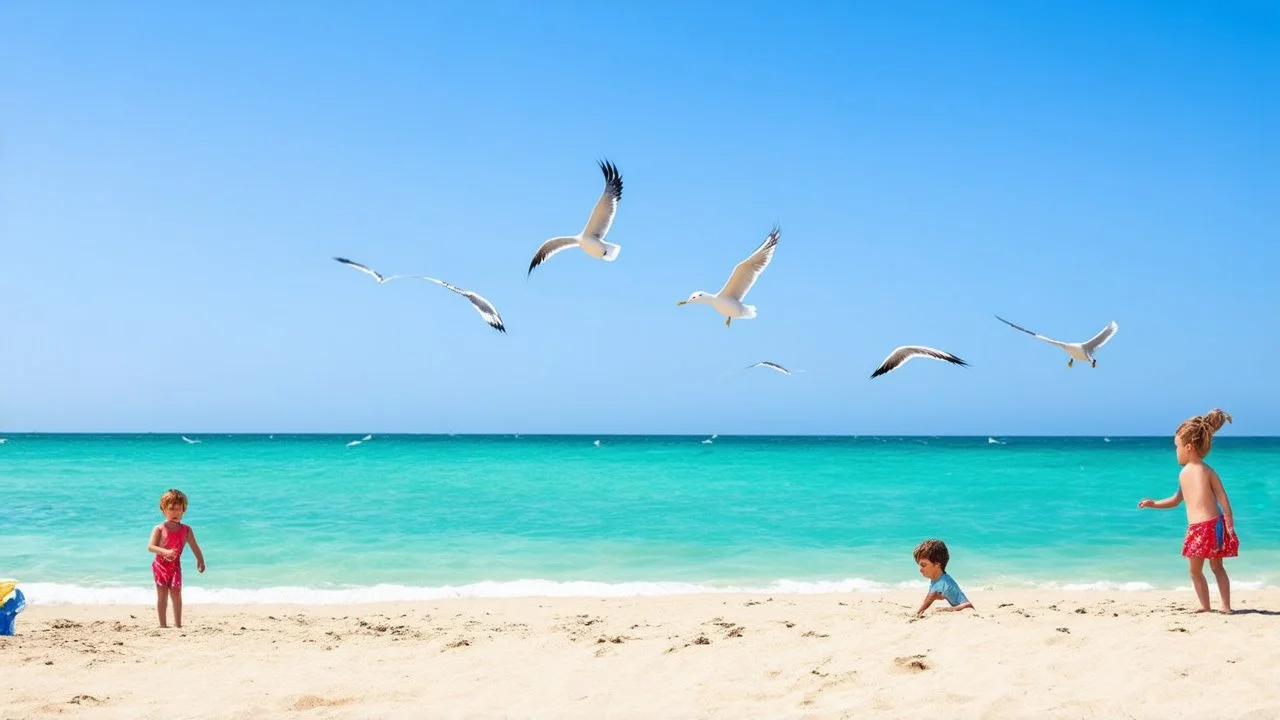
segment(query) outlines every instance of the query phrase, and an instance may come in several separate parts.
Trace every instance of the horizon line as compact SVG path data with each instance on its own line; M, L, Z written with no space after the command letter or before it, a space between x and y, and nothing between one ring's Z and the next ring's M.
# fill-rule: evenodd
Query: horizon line
M1147 439L1171 437L1173 433L1151 434L1010 434L983 433L977 434L815 434L793 433L649 433L513 432L384 432L364 430L350 431L202 431L12 431L0 431L0 437L29 436L73 436L77 435L140 436L150 435L179 437L186 435L245 437L280 435L305 437L363 435L417 437L515 437L650 438L658 437L701 438L715 434L720 438L742 437L761 438L824 438L847 439L872 438L1123 438ZM1248 439L1280 439L1280 435L1215 435L1215 439L1227 438Z

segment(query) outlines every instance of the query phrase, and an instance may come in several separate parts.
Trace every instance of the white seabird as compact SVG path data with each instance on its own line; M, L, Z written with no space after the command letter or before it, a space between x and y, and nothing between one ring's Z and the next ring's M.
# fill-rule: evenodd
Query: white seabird
M603 242L616 214L617 207L622 195L623 185L621 174L613 164L606 160L598 163L605 179L604 189L583 230L578 235L555 237L544 242L536 252L529 266L527 275L531 274L532 270L560 251L576 246L592 257L609 262L615 261L621 249L619 245Z
M198 444L202 442L201 440L197 439L193 439L189 438L182 434L181 438L185 443L190 444Z
M718 312L726 316L726 328L730 325L732 319L754 319L758 311L754 305L746 305L742 302L762 272L770 263L780 235L780 228L775 226L763 243L746 259L738 264L728 280L718 293L713 295L702 291L695 291L687 300L676 303L680 306L691 303L710 305Z
M345 258L335 257L337 261L373 276L381 284L397 279L406 278L423 280L435 283L467 298L479 313L486 323L502 333L506 332L501 317L494 305L478 294L432 277L420 275L398 275L385 277L368 267Z
M333 259L338 262L371 276L376 280L378 284L383 284L397 279L412 278L422 279L421 276L405 275L400 275L384 276L370 268L364 265L343 257L334 257Z
M439 279L423 276L422 279L438 284L468 299L486 323L491 327L505 334L506 330L501 317L495 306L486 299L478 294L458 287Z
M914 357L927 357L962 366L969 365L964 360L950 353L924 346L901 346L892 351L870 377L874 378L892 371L896 369Z
M761 361L748 366L743 369L752 369L758 367L765 367L771 369L788 376L792 374L789 370L777 363L769 361Z
M1096 367L1096 360L1093 356L1098 349L1108 342L1111 337L1118 331L1118 324L1112 320L1105 328L1092 338L1082 343L1068 343L1049 338L1019 326L997 315L997 319L1014 328L1053 345L1057 346L1067 352L1070 357L1067 367L1072 367L1075 360L1079 360L1090 363L1092 367Z

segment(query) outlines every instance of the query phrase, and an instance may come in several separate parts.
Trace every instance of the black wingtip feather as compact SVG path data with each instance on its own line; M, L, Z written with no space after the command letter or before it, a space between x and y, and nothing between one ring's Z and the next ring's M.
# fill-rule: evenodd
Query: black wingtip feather
M620 200L622 196L623 188L623 180L620 172L614 164L606 159L597 161L605 179L606 188L611 190L615 199Z

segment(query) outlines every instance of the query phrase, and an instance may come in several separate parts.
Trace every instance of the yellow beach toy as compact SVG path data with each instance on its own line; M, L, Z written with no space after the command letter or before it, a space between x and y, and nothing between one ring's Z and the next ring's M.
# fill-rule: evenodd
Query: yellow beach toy
M17 589L18 581L11 579L0 579L0 635L14 635L16 615L25 608L25 599L23 593Z

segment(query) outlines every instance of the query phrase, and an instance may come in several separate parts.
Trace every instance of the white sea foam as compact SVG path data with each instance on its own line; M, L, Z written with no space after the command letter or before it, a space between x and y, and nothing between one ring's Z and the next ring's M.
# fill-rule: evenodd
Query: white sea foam
M808 594L891 590L893 585L855 578L836 581L796 581L784 579L763 585L722 586L682 582L634 582L610 583L591 581L560 582L536 579L501 582L486 581L471 584L430 587L383 584L343 588L310 588L285 586L252 589L238 588L206 588L190 585L184 587L184 600L193 603L216 604L345 604L465 598L572 597L625 597L739 593ZM31 604L149 604L154 602L155 592L151 587L92 587L55 583L23 583L22 588Z
M459 598L584 597L631 597L737 593L794 595L863 592L877 593L898 590L924 590L924 580L887 583L857 578L827 581L803 581L784 579L757 585L713 585L683 582L635 582L557 581L534 579L500 582L493 581L432 587L383 584L342 588L312 588L285 586L261 588L207 588L189 585L184 590L184 599L190 603L211 604L355 604ZM68 584L39 582L20 585L30 604L79 604L146 605L154 603L155 593L153 587L88 587ZM1158 589L1150 583L1100 581L1091 583L1018 583L993 585L976 582L966 585L972 590L989 591L998 588L1018 588L1073 591L1141 591ZM1259 581L1233 581L1233 586L1241 590L1271 589L1275 587ZM1177 591L1190 590L1189 586L1170 588Z
M1061 584L1053 583L1041 584L1037 586L1046 589L1061 589L1070 591L1087 590L1108 590L1131 591L1141 591L1158 589L1154 585L1144 582L1122 582L1100 581L1089 583L1071 583Z

